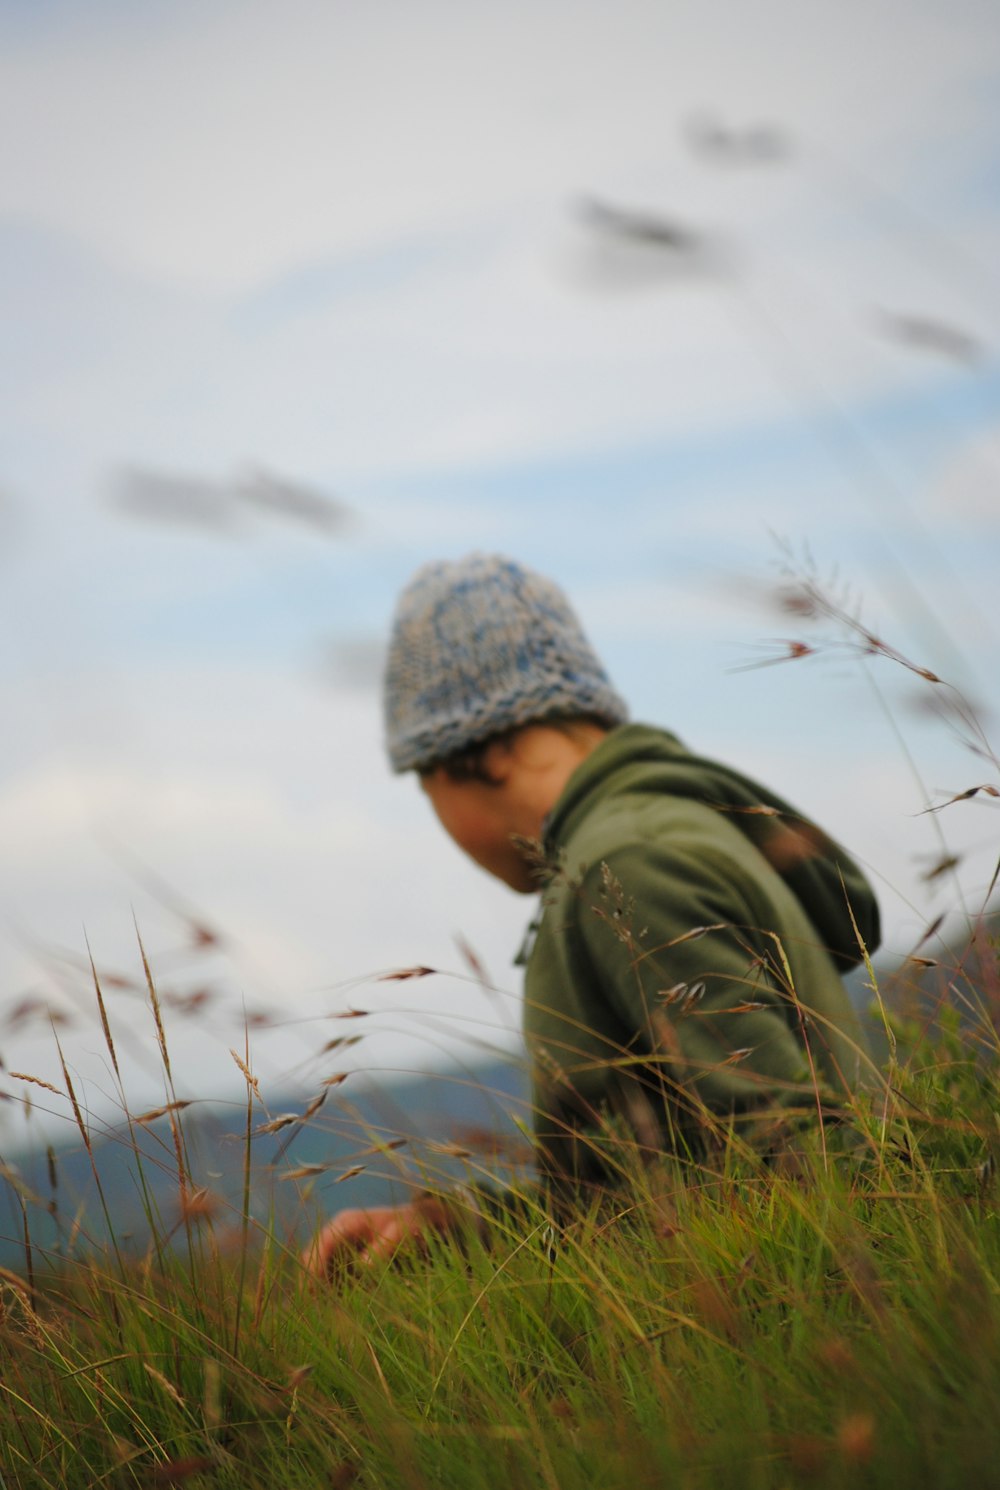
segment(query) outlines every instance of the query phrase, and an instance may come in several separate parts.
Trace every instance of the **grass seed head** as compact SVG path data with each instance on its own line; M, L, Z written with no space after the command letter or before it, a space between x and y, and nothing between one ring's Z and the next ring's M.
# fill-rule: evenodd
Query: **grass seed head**
M842 1456L848 1463L859 1464L867 1463L871 1459L875 1444L875 1420L869 1412L859 1411L848 1414L842 1419L837 1430L837 1446Z
M182 1221L198 1223L212 1219L222 1209L222 1203L219 1197L204 1186L192 1191L182 1193L180 1199L180 1217Z
M855 1357L850 1347L842 1337L833 1336L820 1344L817 1350L817 1356L820 1362L832 1372L845 1375L855 1369Z
M47 1081L29 1074L11 1070L9 1073L10 1078L37 1085L59 1096L65 1095L58 1087Z

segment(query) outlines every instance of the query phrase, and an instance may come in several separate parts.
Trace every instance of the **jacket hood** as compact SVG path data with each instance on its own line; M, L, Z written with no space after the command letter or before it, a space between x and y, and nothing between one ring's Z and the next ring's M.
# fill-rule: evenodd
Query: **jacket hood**
M842 847L780 797L723 764L690 753L672 733L640 725L624 725L612 730L572 775L546 824L546 846L551 852L564 843L593 803L621 793L654 793L694 800L727 815L795 893L822 941L843 971L858 964L880 944L879 906L864 874Z

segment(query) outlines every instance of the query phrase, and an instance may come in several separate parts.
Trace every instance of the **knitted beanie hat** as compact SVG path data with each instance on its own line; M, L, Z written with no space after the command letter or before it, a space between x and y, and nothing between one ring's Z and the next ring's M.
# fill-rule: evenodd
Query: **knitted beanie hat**
M423 769L515 726L557 717L593 717L613 726L627 719L627 708L612 686L561 590L553 582L502 556L473 553L460 561L430 563L419 570L399 597L393 622L384 683L386 743L393 771Z

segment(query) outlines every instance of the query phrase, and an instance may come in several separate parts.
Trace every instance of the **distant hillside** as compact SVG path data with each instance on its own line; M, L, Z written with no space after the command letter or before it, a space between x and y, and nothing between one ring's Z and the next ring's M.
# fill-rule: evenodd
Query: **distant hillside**
M273 1216L278 1233L304 1229L318 1216L346 1206L393 1203L429 1182L495 1173L500 1182L514 1171L523 1175L531 1155L515 1119L531 1124L525 1067L512 1060L394 1080L354 1072L305 1123L289 1122L273 1133L256 1132L251 1142L251 1215L261 1221ZM89 1156L78 1141L55 1149L51 1163L44 1150L0 1155L0 1265L21 1271L25 1265L25 1218L38 1263L64 1253L71 1237L74 1252L106 1243L111 1230L121 1248L141 1252L149 1241L149 1211L158 1215L161 1235L181 1220L177 1166L170 1126L165 1117L132 1129L124 1123L94 1142L94 1160L110 1222L106 1220ZM932 1023L942 1002L956 1005L964 1019L973 1011L962 1007L970 986L1000 1011L996 942L1000 921L995 914L982 923L969 945L944 952L934 943L903 964L877 963L879 985L889 1006L916 1019L916 1029ZM181 1113L192 1188L207 1191L199 1203L212 1209L219 1236L242 1215L246 1118L245 1105L198 1103ZM267 1113L254 1103L254 1130L282 1114L304 1115L308 1102L301 1094L270 1094ZM846 980L857 1009L868 1012L872 999L863 967ZM882 1020L866 1013L866 1023L875 1059L884 1061L888 1046ZM282 1177L311 1165L322 1167L297 1179Z
M488 1171L501 1178L531 1158L514 1118L527 1116L527 1079L517 1062L498 1062L473 1070L376 1081L358 1072L304 1124L290 1122L273 1133L258 1132L251 1140L251 1216L263 1220L273 1216L279 1232L305 1226L314 1217L346 1206L392 1203L428 1182ZM37 1265L65 1253L71 1236L74 1253L109 1240L105 1205L118 1246L141 1253L150 1238L149 1211L158 1215L161 1235L181 1219L176 1157L167 1117L130 1129L125 1122L93 1144L94 1164L79 1141L52 1150L1 1156L9 1177L0 1179L0 1265L24 1271L26 1218ZM197 1203L211 1207L220 1235L241 1216L244 1175L246 1107L237 1103L193 1105L180 1113L193 1190L203 1187L208 1194ZM254 1102L253 1123L255 1131L280 1114L305 1112L302 1096L271 1095L267 1114ZM326 1168L298 1182L281 1177L311 1164ZM339 1176L357 1167L360 1171L343 1181ZM105 1199L102 1205L94 1167Z

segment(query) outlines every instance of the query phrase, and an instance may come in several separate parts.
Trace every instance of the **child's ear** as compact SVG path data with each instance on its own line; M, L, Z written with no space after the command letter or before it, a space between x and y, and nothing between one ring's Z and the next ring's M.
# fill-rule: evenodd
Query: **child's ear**
M504 785L509 778L514 766L514 755L513 742L510 737L498 737L487 744L482 758L485 774L492 785Z

